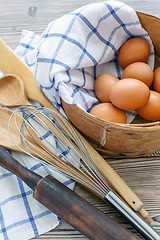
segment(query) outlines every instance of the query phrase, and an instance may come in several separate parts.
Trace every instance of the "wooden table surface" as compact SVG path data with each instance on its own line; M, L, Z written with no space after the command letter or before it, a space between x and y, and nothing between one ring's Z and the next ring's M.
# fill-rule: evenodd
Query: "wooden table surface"
M79 1L75 0L61 0L59 1L51 0L0 0L0 38L4 40L13 50L16 47L20 38L21 30L26 29L40 33L45 29L49 22L75 9L92 2L89 0L83 0ZM108 162L114 169L125 181L139 197L143 201L145 209L147 210L152 218L152 225L160 234L160 157L152 157L128 160L116 160ZM76 185L75 191L111 217L136 234L143 239L124 219L109 206L88 192L78 185ZM68 239L75 239L83 240L87 238L63 221L62 221L58 227L50 232L44 234L36 239L46 240L49 239L61 240ZM122 2L126 3L136 10L160 17L160 0L122 0ZM96 2L102 2L98 0Z

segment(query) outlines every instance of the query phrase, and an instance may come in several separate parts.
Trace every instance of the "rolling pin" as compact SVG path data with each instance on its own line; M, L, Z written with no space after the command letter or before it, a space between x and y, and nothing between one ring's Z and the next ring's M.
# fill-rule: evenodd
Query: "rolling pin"
M34 191L33 196L36 200L74 227L87 237L92 240L138 240L139 238L117 223L110 218L67 187L51 176L49 175L44 178L26 168L22 165L9 154L4 148L0 147L0 166L6 169L16 175L21 179Z

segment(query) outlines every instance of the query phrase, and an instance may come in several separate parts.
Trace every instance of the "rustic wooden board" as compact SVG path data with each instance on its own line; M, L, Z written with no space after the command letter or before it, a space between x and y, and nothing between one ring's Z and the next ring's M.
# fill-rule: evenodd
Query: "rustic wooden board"
M89 0L83 0L79 1L75 0L63 0L59 1L51 0L0 0L0 38L4 40L13 50L16 47L20 38L21 32L24 29L30 30L40 34L45 29L49 22L75 9L92 2ZM136 193L144 203L144 207L149 213L153 220L152 225L160 234L160 160L160 156L156 157L152 157L137 159L114 160L110 161L110 164L117 172ZM75 190L75 191L111 217L135 233L140 236L124 219L109 206L89 193L77 184ZM87 238L63 221L62 221L60 225L55 229L48 233L44 234L36 239L46 240L49 239L61 240L68 239L77 240L75 239L83 240ZM145 0L141 1L135 0L122 0L122 2L126 3L136 10L160 17L160 13L159 8L160 0L151 0L153 1ZM96 0L93 2L101 2L100 0Z

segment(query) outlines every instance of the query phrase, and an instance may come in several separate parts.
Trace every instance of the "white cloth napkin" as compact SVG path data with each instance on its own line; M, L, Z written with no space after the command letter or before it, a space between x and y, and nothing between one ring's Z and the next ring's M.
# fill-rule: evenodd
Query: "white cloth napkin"
M114 1L107 1L100 3L93 3L67 14L60 18L50 23L45 30L40 36L30 31L23 31L21 39L16 52L31 68L34 72L35 77L41 89L56 107L61 110L61 98L68 103L77 105L89 113L93 105L97 103L94 91L94 80L101 72L109 72L120 78L121 70L117 61L117 52L121 45L129 38L137 36L145 38L149 41L151 48L151 53L148 62L153 68L154 60L153 46L147 33L141 26L137 16L134 10L128 6L122 3ZM57 226L59 222L59 218L33 199L31 190L17 177L4 169L0 168L0 240L25 240L35 237L52 229ZM66 185L73 188L73 182L57 174L52 170L39 162L29 157L18 153L12 152L10 153L31 170L43 176L48 174L52 174ZM131 118L134 113L129 113Z

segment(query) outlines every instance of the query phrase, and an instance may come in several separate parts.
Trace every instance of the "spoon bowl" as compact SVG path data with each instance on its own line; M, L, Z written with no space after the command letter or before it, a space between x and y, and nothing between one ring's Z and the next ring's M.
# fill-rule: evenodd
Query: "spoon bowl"
M0 114L1 118L0 125L0 146L2 146L8 149L13 150L20 152L22 152L13 142L10 136L8 129L8 123L11 116L13 112L11 110L3 108L0 108ZM12 127L10 130L12 135L16 142L18 146L22 147L21 143L20 136L19 136L17 131L15 127ZM22 124L22 120L19 119L19 121L17 121L18 126L20 126ZM11 124L13 124L12 121Z
M24 147L21 141L21 136L18 129L20 129L22 125L23 121L23 120L20 115L16 115L16 123L14 117L11 118L13 111L4 108L0 108L0 114L1 118L0 125L0 146L4 147L8 149L23 153L26 153L26 151L24 151ZM25 136L26 140L31 142L32 145L33 143L34 152L30 152L36 157L38 157L38 156L35 149L37 149L37 153L40 148L26 130L25 132ZM38 142L38 139L31 128L28 125L27 127L32 134ZM40 151L43 152L43 150Z
M5 106L12 107L24 105L30 105L29 101L28 100L26 91L24 85L23 81L16 75L14 74L7 74L0 78L0 104Z

